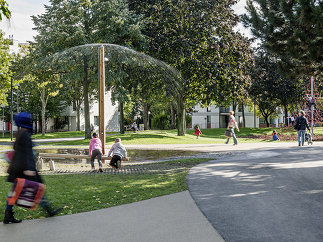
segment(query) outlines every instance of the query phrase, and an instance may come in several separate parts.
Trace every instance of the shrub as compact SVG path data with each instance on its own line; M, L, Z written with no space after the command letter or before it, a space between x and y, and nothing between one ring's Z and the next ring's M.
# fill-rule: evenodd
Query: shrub
M152 119L152 128L157 129L166 130L164 129L169 129L170 125L170 123L169 116L165 114L161 114L154 116Z

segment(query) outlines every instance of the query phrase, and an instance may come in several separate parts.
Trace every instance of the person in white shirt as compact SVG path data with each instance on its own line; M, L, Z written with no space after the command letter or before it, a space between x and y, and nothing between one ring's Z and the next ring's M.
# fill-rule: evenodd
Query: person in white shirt
M111 148L108 153L108 157L111 157L112 153L113 155L110 162L110 166L111 166L116 169L120 169L121 167L121 162L122 158L127 157L127 152L124 146L121 142L121 140L120 138L116 138L115 141L115 143Z
M238 144L236 136L234 131L235 127L239 133L239 127L238 127L234 116L232 115L234 115L234 111L230 111L229 114L229 120L228 124L227 129L228 130L232 133L232 136L234 141L234 145L237 145ZM226 142L226 144L228 144L230 139L230 137L229 137Z

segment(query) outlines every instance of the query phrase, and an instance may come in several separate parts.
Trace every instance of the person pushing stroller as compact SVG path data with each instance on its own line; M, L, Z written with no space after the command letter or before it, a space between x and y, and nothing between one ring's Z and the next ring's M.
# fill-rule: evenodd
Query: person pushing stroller
M108 157L112 157L111 156L112 153L113 155L110 162L110 166L111 166L116 169L120 169L121 167L121 162L122 158L127 157L127 152L124 146L121 142L121 140L120 138L116 138L115 141L115 143L111 148L108 153Z

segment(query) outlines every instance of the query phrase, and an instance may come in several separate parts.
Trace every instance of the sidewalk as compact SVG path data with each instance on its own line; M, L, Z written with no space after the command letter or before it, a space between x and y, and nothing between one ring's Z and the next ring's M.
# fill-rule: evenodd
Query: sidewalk
M150 199L130 204L99 210L71 215L61 216L50 218L25 221L19 224L0 225L1 242L6 242L22 241L26 242L45 241L55 242L71 241L122 242L222 242L224 241L200 211L191 197L188 191Z

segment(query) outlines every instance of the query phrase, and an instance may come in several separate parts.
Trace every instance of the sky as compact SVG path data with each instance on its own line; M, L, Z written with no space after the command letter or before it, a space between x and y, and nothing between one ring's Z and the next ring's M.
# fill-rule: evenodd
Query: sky
M0 29L5 32L5 36L8 37L8 35L13 35L14 39L19 41L19 43L24 43L28 41L32 41L35 34L36 36L36 31L32 30L33 26L33 23L30 16L41 14L45 12L44 5L49 4L49 0L7 0L10 9L12 13L11 21L3 20L0 24ZM245 13L245 9L244 8L246 4L246 0L240 0L233 8L238 15ZM249 31L247 31L240 23L236 29L241 32L247 36L251 36Z

